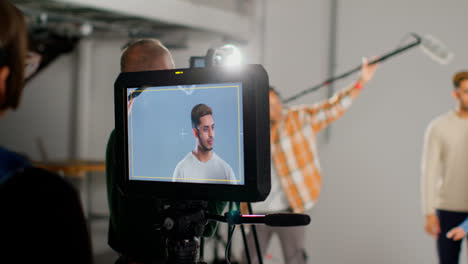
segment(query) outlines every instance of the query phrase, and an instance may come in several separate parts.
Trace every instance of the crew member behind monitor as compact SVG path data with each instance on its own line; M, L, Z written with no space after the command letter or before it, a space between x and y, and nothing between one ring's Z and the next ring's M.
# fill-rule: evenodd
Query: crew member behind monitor
M191 110L192 131L196 141L196 145L194 149L185 156L177 165L174 171L172 181L181 181L206 183L237 184L235 175L231 166L217 155L213 150L215 134L215 125L211 107L204 104L198 104Z

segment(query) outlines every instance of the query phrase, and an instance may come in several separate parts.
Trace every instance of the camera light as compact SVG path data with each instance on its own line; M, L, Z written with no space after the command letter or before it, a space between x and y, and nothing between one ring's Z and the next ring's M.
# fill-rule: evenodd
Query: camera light
M242 56L240 50L236 46L229 44L228 44L221 47L220 50L223 51L224 55L224 64L228 66L232 66L239 65L242 63Z

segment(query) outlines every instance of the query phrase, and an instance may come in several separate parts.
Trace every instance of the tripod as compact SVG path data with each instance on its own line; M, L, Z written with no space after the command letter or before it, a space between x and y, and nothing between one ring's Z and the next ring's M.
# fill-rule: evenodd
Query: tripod
M230 246L235 225L240 225L241 227L244 248L245 260L250 264L252 261L245 230L244 224L251 224L251 230L256 251L258 262L262 264L263 262L259 241L255 224L262 224L273 227L287 227L308 225L310 222L310 218L308 215L300 214L283 213L263 215L253 215L251 204L247 204L250 215L241 215L239 211L232 211L232 204L231 202L229 212L225 214L226 221L228 224L228 242L226 245L226 259L222 260L218 260L218 246L215 244L214 251L214 260L213 264L230 263ZM218 233L215 236L215 242L219 244L223 242ZM305 254L302 249L301 255L305 258ZM239 204L237 203L238 210L240 210Z
M218 259L218 245L220 244L225 247L227 251L225 256L227 257L231 255L231 248L227 246L230 245L225 242L219 233L219 228L215 231L214 259L212 264L221 264L230 263L230 259ZM244 248L248 263L250 264L251 262L250 252L248 247L245 227L242 223L240 226L241 230ZM256 249L257 256L261 264L263 263L261 256L261 251L259 243L255 225L252 225L252 230L254 237ZM232 228L231 224L228 223L228 231L227 233L228 235L227 239L229 242L232 238L232 233L230 232ZM233 202L229 202L229 212L232 212L233 206ZM250 203L248 203L248 208L249 214L252 214L252 208ZM236 203L238 211L241 211L240 204ZM231 263L235 264L236 262Z
M243 224L264 224L272 226L286 226L307 225L310 221L309 215L293 214L250 215L241 215L239 211L232 211L233 203L229 205L230 211L223 216L214 214L210 214L207 210L208 201L166 201L160 204L161 208L158 212L160 221L156 226L165 240L166 257L157 261L153 261L147 262L153 264L208 264L203 259L203 241L202 237L208 220L212 220L220 222L224 222L228 224L228 242L226 245L226 259L224 263L230 263L230 246L234 230L236 225L240 225L244 242L244 246L248 257L248 263L251 263L250 256ZM261 264L261 253L258 238L255 238L257 253ZM256 233L255 226L252 226L255 237ZM249 212L253 211L249 203ZM237 202L237 209L240 210L240 206Z

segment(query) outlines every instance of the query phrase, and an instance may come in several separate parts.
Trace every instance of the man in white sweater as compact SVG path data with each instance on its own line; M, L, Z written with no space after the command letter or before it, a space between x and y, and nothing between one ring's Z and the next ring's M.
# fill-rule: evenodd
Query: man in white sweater
M422 164L422 201L425 218L425 228L426 232L437 239L437 247L440 264L456 264L459 260L461 241L450 240L446 235L449 230L459 225L468 215L468 194L467 190L468 184L468 72L459 72L453 76L453 95L458 104L456 109L442 115L431 122L426 131Z

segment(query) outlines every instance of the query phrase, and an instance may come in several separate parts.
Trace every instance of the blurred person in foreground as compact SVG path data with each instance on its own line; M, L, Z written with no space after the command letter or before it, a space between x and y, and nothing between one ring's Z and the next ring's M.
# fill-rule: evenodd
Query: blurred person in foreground
M34 167L27 158L0 146L0 258L3 263L92 263L92 255L90 239L78 192L72 185L56 174ZM28 43L27 27L23 14L7 0L0 0L0 117L4 116L11 109L18 108L24 84Z

